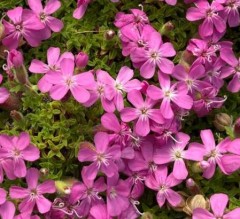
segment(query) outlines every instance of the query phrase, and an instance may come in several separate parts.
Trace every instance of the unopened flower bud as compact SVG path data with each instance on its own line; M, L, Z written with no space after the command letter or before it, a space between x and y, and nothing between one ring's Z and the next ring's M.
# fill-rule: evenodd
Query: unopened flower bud
M5 32L5 28L1 20L0 23L0 40L3 39Z
M234 134L236 138L240 138L240 118L239 118L235 121L234 128Z
M69 178L71 179L67 179L63 181L64 180L59 180L55 181L55 185L58 193L63 194L69 194L71 193L71 189L74 183L78 181L77 180L73 178Z
M207 169L210 165L207 161L201 161L199 164L202 169L203 170Z
M79 52L75 57L75 62L77 67L80 68L85 68L88 63L89 59L89 58L87 54L83 52Z
M40 172L43 176L47 176L49 172L50 171L46 168L42 168L41 167Z
M141 215L141 219L153 219L154 218L152 214L149 212L144 212L142 216Z
M114 39L112 38L115 36L115 32L113 30L109 30L105 33L105 38L108 40Z
M185 207L183 209L184 212L189 215L192 215L193 210L197 208L209 209L209 203L208 199L205 199L203 195L197 194L197 195L190 197L187 199Z
M195 59L195 57L188 51L186 50L182 52L181 55L179 62L179 64L183 65L186 71L188 72L190 68L190 67L194 61Z
M200 193L200 189L198 185L196 183L192 178L190 178L186 180L186 186L191 193L191 194L196 195L194 194L199 194Z
M160 31L160 32L162 35L166 35L173 30L174 30L174 26L172 22L170 21L169 21L163 25Z
M232 122L232 120L230 116L228 114L224 113L219 113L215 115L215 118L213 122L214 125L218 131L225 131L225 127L227 127L231 126Z
M186 180L186 187L189 188L194 187L196 185L195 181L191 178L190 178Z
M24 118L23 117L22 113L16 110L12 110L10 113L11 118L16 121L20 121Z
M12 49L8 54L8 55L7 59L12 63L14 68L17 68L23 65L23 56L21 52L16 50L17 49Z

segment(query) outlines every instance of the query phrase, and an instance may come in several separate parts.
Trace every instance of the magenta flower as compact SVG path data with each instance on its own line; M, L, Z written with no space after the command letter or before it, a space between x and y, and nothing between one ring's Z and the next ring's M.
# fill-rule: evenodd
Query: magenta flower
M130 194L130 189L131 189L128 182L126 180L124 181L118 178L120 177L118 175L115 171L115 173L111 178L107 178L107 211L110 216L117 216L127 209L130 203L128 197Z
M154 121L159 124L163 124L164 120L161 113L159 109L153 109L154 105L158 102L151 99L147 96L145 102L143 99L141 92L136 90L132 90L134 91L129 92L127 97L129 101L136 108L127 107L123 109L120 113L121 118L123 122L128 122L137 120L135 127L136 134L141 135L139 136L144 136L148 135L150 131L151 121Z
M15 205L11 202L6 200L7 196L7 192L4 189L0 188L0 215L2 219L13 219L15 212Z
M118 172L118 168L114 161L119 159L121 155L120 145L114 145L110 146L109 143L109 135L103 132L98 132L94 137L95 148L88 148L86 147L80 148L78 155L78 160L81 162L90 161L93 163L86 167L86 169L87 169L85 173L86 177L90 180L92 180L96 178L98 172L100 171L107 175L108 177L112 177L114 174Z
M222 159L227 152L227 148L230 143L231 142L229 138L227 138L222 141L217 145L215 144L215 140L213 134L211 130L202 130L200 134L203 144L204 145L195 142L190 144L190 147L200 148L203 147L205 151L204 156L209 164L209 166L205 169L202 176L208 179L212 178L215 172L216 166L218 165L221 170L224 174L228 174L226 170Z
M152 174L157 170L158 166L154 160L154 157L157 156L157 153L154 146L156 146L151 142L152 141L146 140L143 143L142 147L141 145L141 152L137 151L136 150L134 159L128 161L128 163L129 169L136 172L141 171L146 171L148 176L149 175Z
M224 98L220 97L217 97L218 91L215 87L207 82L203 83L201 83L194 91L192 96L194 101L193 104L193 109L197 114L200 117L202 117L208 114L212 109L216 108L220 108L226 100L227 97L225 96Z
M37 205L38 211L42 214L43 214L49 211L51 207L52 203L42 195L44 194L48 194L55 193L56 190L54 181L52 180L48 180L42 183L43 184L38 184L39 175L39 171L35 168L29 168L27 172L26 179L27 185L28 183L28 188L24 188L17 186L12 186L10 189L10 197L13 199L22 199L24 200L20 203L19 208L20 212L28 212L31 214L35 205Z
M148 90L147 91L148 96L154 100L158 100L162 99L162 102L160 107L160 111L162 114L164 118L169 119L173 118L174 114L171 106L172 102L181 108L185 109L189 109L188 110L192 108L193 102L192 98L188 95L188 91L187 86L176 83L172 85L171 84L170 77L166 75L162 74L159 74L159 81L161 88L161 89L153 85L149 86Z
M4 159L12 159L13 163L13 171L15 176L18 177L25 177L27 172L26 166L24 160L33 162L40 158L40 153L39 149L35 146L31 144L29 134L23 132L18 136L11 137L6 135L1 135L0 138L0 145L2 146L0 149L0 157Z
M196 55L196 61L195 59L194 64L198 63L200 64L204 64L207 62L212 62L213 57L216 57L216 53L218 50L220 48L213 45L209 45L207 41L199 39L191 39L188 46L187 45L187 50L191 52L195 57Z
M70 90L73 96L79 103L83 103L88 101L90 97L90 94L86 87L90 87L95 81L93 76L92 71L86 72L80 74L74 75L74 60L70 59L63 59L60 64L61 68L61 72L49 72L46 76L46 80L53 85L50 90L50 95L52 99L57 100L61 100L67 93Z
M98 205L94 205L90 210L90 216L91 214L92 218L89 219L111 219L112 217L108 215L107 208L108 207L104 204L100 204Z
M240 214L240 208L237 208L227 213L224 213L229 200L227 195L226 194L218 193L219 194L215 194L210 197L210 205L213 213L210 212L205 209L201 208L197 208L193 210L193 219L217 219L221 218L226 219L238 219Z
M190 137L186 134L179 132L180 133L176 134L176 138L177 142L175 142L172 140L168 141L166 145L164 145L159 149L157 149L157 150L154 157L154 162L157 164L166 164L172 162L174 162L173 169L173 175L176 179L183 180L187 178L188 172L187 168L184 161L185 160L201 161L203 159L204 151L202 147L198 147L192 146L190 147L186 150L184 150L188 143L189 143Z
M240 25L240 16L239 12L240 6L240 1L238 0L225 0L224 3L224 10L220 12L221 17L226 21L227 21L229 26L232 27L236 27Z
M213 35L214 31L215 32L223 33L226 29L226 24L224 20L217 14L224 9L224 7L216 1L212 1L211 6L207 0L202 0L195 3L196 7L192 7L188 9L186 17L189 21L195 21L204 19L203 23L199 26L199 34L204 37Z
M90 99L82 105L89 107L92 105L100 98L103 109L107 112L114 112L115 108L115 105L113 101L108 99L107 89L105 88L109 85L106 84L106 80L109 81L113 80L112 79L110 75L105 71L101 70L97 70L96 74L97 80L91 87L90 85Z
M144 25L141 31L138 30L140 29L128 27L128 25L121 28L120 33L121 31L120 37L122 41L122 53L124 56L128 56L129 55L137 48L142 49L142 52L149 47L149 43L151 34L157 31L150 25L146 25L148 24Z
M46 2L45 8L44 9L41 0L28 0L28 4L29 6L32 10L38 17L43 24L44 24L45 28L42 30L40 31L44 32L46 37L44 38L46 39L50 38L51 34L51 30L54 32L60 32L64 26L62 21L54 17L50 16L52 14L58 10L61 6L61 2L57 0L50 0Z
M222 162L224 166L227 173L232 173L240 169L240 153L239 146L240 140L238 137L231 142L230 143L227 147L227 152L229 152L229 153L222 157Z
M72 194L72 196L73 196L80 201L80 202L77 213L83 217L85 217L89 214L90 208L94 205L99 204L104 201L103 200L99 193L104 192L106 189L106 185L103 177L98 178L95 182L92 178L90 181L87 177L89 175L87 174L88 168L87 167L83 167L82 172L82 178L83 182L82 183L78 183L74 185L74 190L76 194Z
M16 176L14 174L14 169L13 160L8 158L6 159L2 159L1 157L0 162L0 183L2 183L4 179L4 171L8 179L12 180L16 179Z
M222 74L224 78L233 74L233 78L232 79L229 83L227 88L228 88L229 91L235 93L240 91L240 80L239 82L240 76L240 57L238 60L235 56L233 51L229 48L225 48L224 50L223 48L220 54L221 57L229 66L226 67L224 73Z
M140 64L140 72L141 76L147 79L151 78L153 77L157 67L162 71L160 72L167 74L171 74L174 66L173 62L166 58L175 56L176 52L173 47L171 43L163 43L162 40L161 34L155 31L151 33L149 37L150 39L148 43L148 49L143 52L141 48L135 49L131 54L131 60L138 65Z
M81 19L84 15L87 9L88 5L89 4L91 0L77 0L77 7L74 11L73 13L73 17L77 19Z
M101 122L102 126L108 130L109 130L109 135L112 141L118 144L126 145L126 144L128 140L131 135L131 130L126 123L121 122L121 124L118 120L118 119L115 114L111 113L105 113L101 118Z
M169 203L169 204L175 207L179 205L181 203L182 199L181 195L171 189L173 187L181 183L182 181L183 180L178 180L174 177L172 173L168 176L168 170L166 166L161 166L163 167L160 167L155 171L153 175L148 177L145 182L145 185L149 188L158 191L157 196L157 201L159 206L162 207L166 201L166 199Z
M0 104L4 103L9 97L10 95L9 91L5 88L4 87L0 87ZM2 83L3 77L4 76L0 75L0 85Z
M106 86L106 98L113 101L115 105L117 110L120 111L124 108L124 102L123 95L126 91L126 93L133 91L131 90L141 90L142 86L140 81L136 79L132 79L132 78L134 74L133 70L126 66L123 66L120 70L117 76L116 80L112 79L110 76L105 74L102 78L108 86Z
M66 58L74 60L74 57L72 53L68 52L66 52L61 55L60 54L60 49L56 47L50 47L47 51L47 64L46 64L39 60L35 59L33 59L30 65L29 70L30 72L35 73L46 74L52 72L59 72L61 71L61 67L60 64L62 61L62 60ZM51 89L52 85L52 84L47 81L46 78L47 78L45 74L38 82L38 87L40 90L40 91L44 93L49 91Z
M189 71L190 72L186 72L185 68L181 65L180 64L174 67L172 76L178 80L179 80L181 84L185 84L190 92L191 92L203 82L200 80L201 79L205 76L205 69L203 65L199 64L192 65Z
M141 30L146 24L149 24L149 21L147 16L145 12L141 10L137 9L131 9L131 14L126 14L122 12L118 12L116 15L114 25L119 28L123 28L124 26L129 25L130 29L132 27L137 28Z
M7 14L11 21L11 23L10 23L5 20L3 21L5 28L5 32L6 36L5 37L2 41L3 45L4 45L10 49L16 49L22 37L33 47L39 46L41 42L43 35L44 34L36 30L41 30L45 27L44 26L34 13L30 10L26 9L24 9L21 7L16 7L16 8L8 11Z

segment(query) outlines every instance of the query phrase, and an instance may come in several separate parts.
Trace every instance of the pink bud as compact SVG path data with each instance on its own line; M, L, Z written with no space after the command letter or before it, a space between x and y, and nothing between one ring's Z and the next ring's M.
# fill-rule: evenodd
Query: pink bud
M200 163L200 167L204 170L208 168L210 165L207 161L201 161Z
M239 118L235 121L234 126L234 133L235 137L239 138L240 136L240 118Z
M190 178L186 180L186 186L187 188L191 188L195 186L196 185L195 181L191 178Z
M13 67L17 68L23 65L23 57L22 53L14 49L13 49L8 53L7 62L8 62L12 63Z
M79 52L78 55L75 56L75 61L76 65L78 68L82 68L86 67L86 66L88 63L89 58L87 54L83 52Z
M148 82L144 80L145 81L142 81L141 85L142 87L141 92L145 94L146 94L147 88L149 87L149 83Z

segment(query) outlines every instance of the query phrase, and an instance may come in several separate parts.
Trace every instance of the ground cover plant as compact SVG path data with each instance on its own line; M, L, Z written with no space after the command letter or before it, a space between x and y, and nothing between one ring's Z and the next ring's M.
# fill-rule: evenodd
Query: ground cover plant
M190 219L240 219L240 213L240 113L240 40L239 36L240 14L240 0L187 0L183 1L169 0L77 0L1 0L0 5L0 63L2 67L0 78L0 215L1 219L36 219L40 218L53 219L77 218L100 219Z

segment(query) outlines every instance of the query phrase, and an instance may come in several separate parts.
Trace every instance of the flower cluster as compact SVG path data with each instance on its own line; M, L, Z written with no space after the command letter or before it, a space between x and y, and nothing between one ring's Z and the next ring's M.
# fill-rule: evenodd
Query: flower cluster
M56 0L52 0L48 1L44 8L40 0L28 0L28 4L31 9L25 9L21 7L17 7L14 9L8 11L7 15L9 19L8 21L4 19L3 22L5 29L5 36L2 40L3 45L4 45L9 49L15 49L19 47L23 42L24 39L30 46L35 47L39 46L42 40L45 40L51 37L51 31L56 32L60 32L63 27L62 21L51 16L55 12L61 7L60 1Z
M222 107L228 96L222 94L223 88L227 83L227 90L233 93L240 92L240 60L234 54L232 41L222 41L227 27L235 27L240 25L239 0L215 0L210 3L206 0L186 1L195 5L187 10L186 18L190 21L200 21L198 37L190 39L185 51L178 53L171 42L153 27L147 15L143 10L131 9L129 13L120 12L116 14L114 24L119 30L119 37L122 47L122 56L130 58L132 66L123 65L115 76L102 69L89 69L89 56L82 51L75 55L71 52L61 52L60 47L51 47L47 49L46 60L32 59L27 71L24 64L24 59L19 47L23 44L23 39L32 47L40 46L41 41L50 38L52 32L60 32L63 27L62 21L52 16L62 5L59 0L48 0L43 8L41 0L28 0L29 9L18 7L7 12L8 19L3 19L4 33L2 43L6 48L6 63L3 68L9 81L24 85L24 88L33 90L35 95L49 94L50 100L67 101L71 96L84 107L89 108L99 103L103 110L100 122L95 128L93 142L82 141L77 151L80 179L60 180L54 181L46 178L45 170L38 171L38 163L30 164L40 158L40 149L31 143L30 135L26 132L15 135L0 134L0 182L14 182L9 186L0 189L0 215L3 219L38 218L43 217L49 219L77 218L102 219L134 219L144 215L138 206L141 202L145 191L151 190L156 193L156 203L161 209L165 204L170 208L180 210L187 213L194 219L216 218L237 219L240 213L240 208L225 211L228 201L228 195L221 193L210 196L210 207L201 193L195 180L211 180L217 173L229 175L240 169L240 134L239 121L236 121L234 128L226 119L218 118L222 124L216 124L223 130L229 128L235 134L216 139L212 130L203 128L196 133L199 137L195 138L184 130L184 122L190 114L200 117L208 115L213 109ZM73 18L82 19L91 0L77 0L77 8L73 13ZM5 88L0 88L0 105L9 101L12 93ZM43 75L37 84L39 92L31 83L28 77L28 71L32 74ZM204 200L204 204L187 206L195 200L197 194ZM191 195L178 190L185 180L187 190ZM174 0L166 0L167 4L174 5L178 2ZM14 95L24 96L24 91L16 91ZM4 80L1 74L0 83Z

